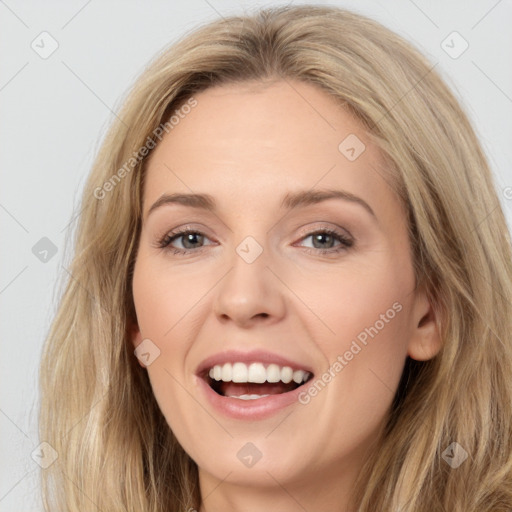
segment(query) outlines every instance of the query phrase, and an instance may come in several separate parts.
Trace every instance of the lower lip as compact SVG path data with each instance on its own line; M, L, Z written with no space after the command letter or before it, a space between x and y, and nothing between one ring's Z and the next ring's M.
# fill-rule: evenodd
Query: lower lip
M295 403L299 403L298 398L299 394L305 390L306 385L301 386L292 391L252 400L246 400L219 395L211 388L203 378L196 376L199 381L200 386L207 399L214 408L221 413L226 416L237 419L256 420L268 418L279 411Z

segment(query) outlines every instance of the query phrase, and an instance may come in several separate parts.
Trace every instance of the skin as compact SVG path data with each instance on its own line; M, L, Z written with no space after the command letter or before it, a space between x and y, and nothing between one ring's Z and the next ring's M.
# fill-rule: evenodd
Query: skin
M154 394L163 413L182 446L198 465L203 503L199 512L281 510L349 511L349 493L365 457L370 455L397 388L407 355L420 361L435 357L441 346L433 311L424 291L416 289L404 210L394 192L383 178L383 158L370 142L358 120L341 108L325 91L307 83L276 81L269 83L247 83L216 86L196 95L197 106L160 142L149 159L143 201L143 225L132 284L138 324L133 331L133 346L149 337L161 353L147 368ZM229 418L216 411L200 392L195 371L204 358L228 349L264 349L310 364L319 379L365 328L372 326L396 302L403 307L307 405L296 403L258 422ZM332 189L344 190L366 201L376 216L354 201L335 199L287 210L279 206L285 192ZM215 212L169 203L147 213L163 193L209 193L219 205ZM192 241L186 255L173 254L173 248L184 248L188 239L178 238L166 250L158 247L160 237L187 224L206 236ZM315 244L313 234L320 229L335 229L355 243L337 253L323 254L321 248L337 248L341 242L327 238ZM350 162L337 146L350 134L355 134L367 147L358 158ZM260 256L249 265L235 249L249 235L264 249ZM249 441L261 451L263 457L251 468L244 467L236 453Z

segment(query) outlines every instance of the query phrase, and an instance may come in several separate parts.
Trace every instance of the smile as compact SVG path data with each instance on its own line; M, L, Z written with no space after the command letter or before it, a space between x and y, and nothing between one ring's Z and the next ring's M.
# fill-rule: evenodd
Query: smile
M206 378L207 382L214 391L221 396L246 400L258 400L273 395L286 393L294 390L308 381L311 377L311 373L302 369L295 370L288 366L281 366L277 364L265 364L261 362L255 362L248 364L240 362L215 365L209 369Z
M248 351L232 350L223 351L208 357L199 364L195 373L200 394L214 413L240 420L262 420L270 417L289 407L299 403L298 395L313 382L314 374L313 369L305 361L307 356L302 355L302 362L288 358L287 356L260 349Z

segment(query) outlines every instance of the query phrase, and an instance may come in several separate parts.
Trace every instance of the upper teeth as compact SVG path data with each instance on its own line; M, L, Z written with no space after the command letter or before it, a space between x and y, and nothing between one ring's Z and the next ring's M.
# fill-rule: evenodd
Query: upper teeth
M271 364L266 367L261 363L252 363L248 365L241 362L232 363L227 363L213 366L209 371L209 376L214 380L219 381L241 383L265 383L263 382L276 383L280 381L285 383L289 383L293 380L295 383L300 384L306 381L310 376L309 372L302 370L293 371L291 367L286 366L282 367L276 364Z

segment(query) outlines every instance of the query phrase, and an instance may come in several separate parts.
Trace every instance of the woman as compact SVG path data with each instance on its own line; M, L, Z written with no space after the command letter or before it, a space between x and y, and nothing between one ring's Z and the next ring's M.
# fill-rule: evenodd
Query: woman
M85 190L70 279L45 347L42 368L41 436L60 456L43 474L46 510L228 511L232 510L399 511L512 511L512 444L511 243L487 162L464 112L429 63L402 39L368 18L335 8L303 6L264 10L255 15L219 20L196 31L159 56L140 77L103 144Z

